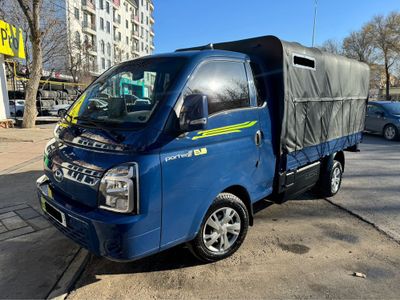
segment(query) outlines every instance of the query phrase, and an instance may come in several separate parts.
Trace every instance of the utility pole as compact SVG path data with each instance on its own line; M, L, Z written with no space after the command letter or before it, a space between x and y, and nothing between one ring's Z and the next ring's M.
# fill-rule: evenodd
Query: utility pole
M314 47L315 40L315 36L316 22L317 12L317 8L318 0L315 0L314 13L313 29L312 36L312 47Z

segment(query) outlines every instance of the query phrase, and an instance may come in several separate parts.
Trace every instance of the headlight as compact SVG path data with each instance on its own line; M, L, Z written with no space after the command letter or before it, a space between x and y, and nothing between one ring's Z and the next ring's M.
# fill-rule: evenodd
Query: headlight
M99 207L106 210L123 213L139 213L138 177L138 165L135 163L131 163L127 164L124 164L108 170L101 180L99 198Z

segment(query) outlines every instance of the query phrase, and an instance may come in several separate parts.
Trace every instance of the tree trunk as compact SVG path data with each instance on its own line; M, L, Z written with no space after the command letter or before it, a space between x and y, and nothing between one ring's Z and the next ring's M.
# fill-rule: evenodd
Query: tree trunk
M36 98L42 71L42 53L41 40L37 38L32 38L32 65L29 80L26 87L25 103L25 107L22 126L24 128L31 128L35 127L36 117L37 117Z
M390 100L390 78L389 67L387 63L385 63L385 68L386 84L386 100Z

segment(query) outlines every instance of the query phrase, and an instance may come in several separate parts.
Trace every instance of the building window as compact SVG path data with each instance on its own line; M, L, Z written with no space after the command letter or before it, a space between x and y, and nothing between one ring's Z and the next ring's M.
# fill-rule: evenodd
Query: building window
M111 44L109 43L107 43L107 53L110 57L111 55Z
M149 25L149 19L147 15L146 18L146 24Z
M104 0L100 0L100 9L103 10L104 8Z
M100 18L100 29L103 30L104 30L104 20L101 16Z
M79 9L75 7L74 10L74 15L77 20L79 20Z
M101 61L102 69L105 69L106 67L105 62L105 58L101 58Z
M141 51L144 51L144 45L142 41L141 44Z
M126 21L126 27L128 30L129 27L129 23L127 19Z
M121 33L122 32L118 32L118 41L121 41L122 40Z
M144 16L142 11L141 13L141 24L145 23L144 22Z
M107 67L110 68L111 66L111 60L107 60Z
M107 33L110 33L111 31L110 23L111 22L107 21L107 25L106 30L107 28Z
M127 35L126 40L126 44L129 45L129 39Z
M109 15L110 13L110 3L108 2L106 2L106 11Z
M105 44L103 40L100 41L100 46L102 54L105 54Z

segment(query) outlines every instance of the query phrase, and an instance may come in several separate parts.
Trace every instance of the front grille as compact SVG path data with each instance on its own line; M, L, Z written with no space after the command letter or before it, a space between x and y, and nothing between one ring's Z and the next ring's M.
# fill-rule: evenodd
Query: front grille
M89 227L87 223L66 215L66 219L67 227L65 227L58 222L52 218L48 218L53 225L66 236L85 248L89 250Z

